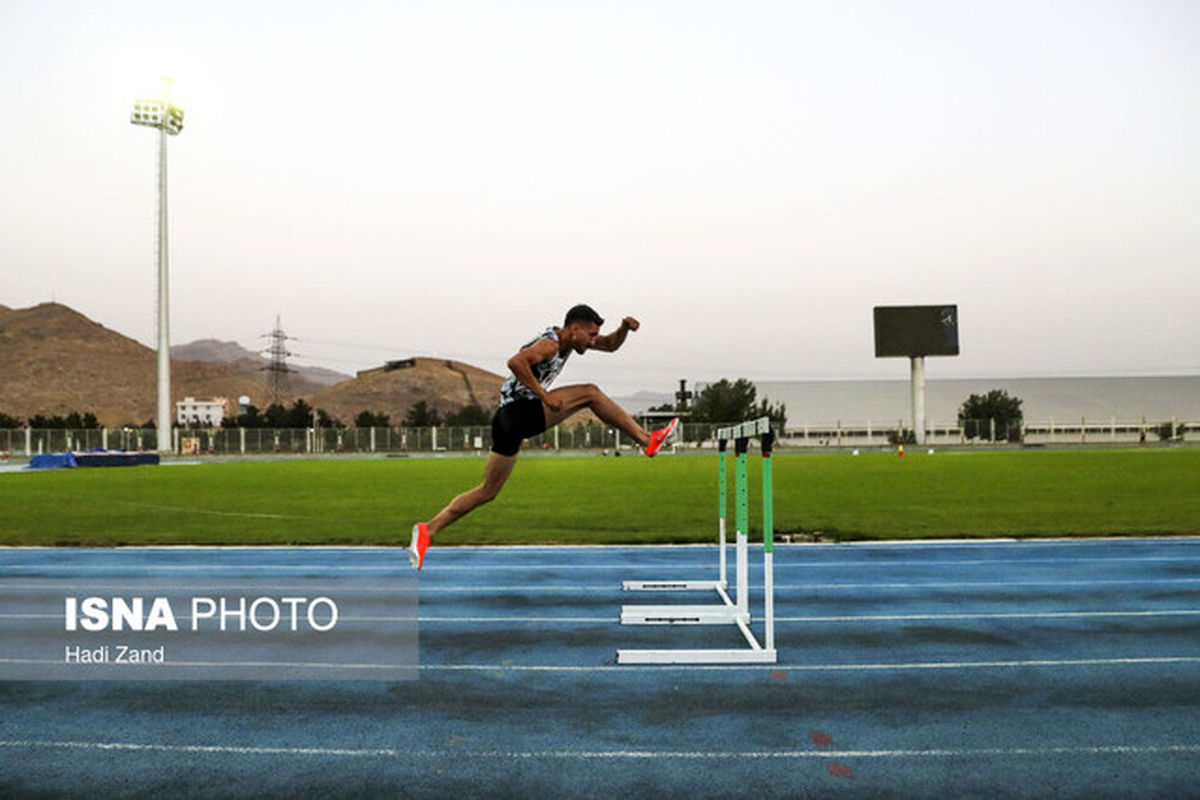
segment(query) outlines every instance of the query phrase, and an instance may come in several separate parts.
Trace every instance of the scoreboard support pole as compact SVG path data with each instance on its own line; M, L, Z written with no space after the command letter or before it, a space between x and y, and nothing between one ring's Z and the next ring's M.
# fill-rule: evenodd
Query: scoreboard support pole
M925 361L924 356L911 356L911 387L913 424L912 428L916 445L924 445L926 441L925 382Z

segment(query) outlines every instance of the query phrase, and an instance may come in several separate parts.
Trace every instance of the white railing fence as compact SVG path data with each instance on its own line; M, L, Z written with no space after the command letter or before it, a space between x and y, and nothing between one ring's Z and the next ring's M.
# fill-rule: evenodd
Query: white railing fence
M416 427L283 429L253 428L172 429L172 451L182 455L229 455L442 452L472 453L488 451L492 442L490 426L420 428ZM998 425L992 420L968 420L965 424L930 421L926 427L926 446L956 446L1118 444L1200 441L1200 420L1092 420L1025 422L1018 425ZM0 455L29 457L42 453L97 450L152 451L158 449L157 432L154 428L38 429L0 429ZM906 421L837 422L788 424L779 436L778 445L784 448L875 448L916 442ZM557 427L525 442L528 450L588 450L614 452L634 446L630 439L600 424ZM717 425L684 422L676 432L680 447L707 447L713 444Z

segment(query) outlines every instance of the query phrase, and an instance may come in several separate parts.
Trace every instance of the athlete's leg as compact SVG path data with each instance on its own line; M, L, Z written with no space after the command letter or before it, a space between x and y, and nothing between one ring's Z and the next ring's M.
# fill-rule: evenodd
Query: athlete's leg
M479 506L491 501L498 495L511 473L517 460L516 456L507 456L494 452L490 452L486 461L483 480L479 485L457 496L435 517L427 525L428 534L431 539L442 529L456 521Z
M593 384L583 384L562 387L549 392L550 396L561 401L561 407L556 411L545 408L546 424L547 429L551 428L584 408L589 409L604 422L617 428L635 440L644 448L650 443L650 434L616 403Z

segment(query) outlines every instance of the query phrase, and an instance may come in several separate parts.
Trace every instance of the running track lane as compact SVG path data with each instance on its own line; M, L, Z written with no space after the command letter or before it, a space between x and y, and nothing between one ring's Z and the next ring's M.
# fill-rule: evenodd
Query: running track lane
M713 577L716 548L491 548L434 550L421 577L421 679L397 683L0 683L0 794L241 796L266 793L434 797L663 795L795 797L835 790L853 796L1108 797L1193 795L1200 759L1200 540L1160 539L1074 542L781 546L776 549L778 665L763 667L625 667L610 663L617 647L739 647L735 628L623 627L615 623L621 602L672 602L672 596L620 593L622 579ZM247 576L352 573L384 581L405 571L403 551L371 549L60 551L0 550L0 576L77 578L131 574ZM761 567L752 556L752 612L761 607ZM679 602L704 602L702 595L679 596Z

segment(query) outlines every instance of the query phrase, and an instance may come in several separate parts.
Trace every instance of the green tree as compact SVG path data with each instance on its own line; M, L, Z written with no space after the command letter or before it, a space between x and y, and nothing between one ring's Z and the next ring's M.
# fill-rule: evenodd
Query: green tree
M438 426L442 424L441 418L436 408L430 408L426 401L422 400L417 403L408 409L404 422L404 425L408 427L431 427Z
M248 405L245 412L235 417L227 417L222 420L222 428L261 428L266 427L266 421L257 407L253 405Z
M452 426L464 427L471 426L480 426L490 424L491 417L478 404L469 404L446 416L445 424Z
M994 389L985 394L971 394L961 406L958 413L958 423L963 428L968 439L978 438L992 440L992 425L991 420L995 420L995 431L998 438L1004 437L1009 441L1020 441L1020 430L1023 419L1022 400L1008 394L1005 390Z
M50 417L38 414L28 419L29 427L35 429L73 429L78 430L99 429L100 425L96 416L90 412L81 415L77 412L72 411L64 417L57 415Z
M781 429L786 422L786 406L781 403L773 407L766 398L756 404L757 388L748 379L740 378L734 382L724 379L708 385L700 391L693 405L691 421L711 424L740 422L766 416L771 419L773 426Z
M0 429L9 429L22 427L23 424L21 420L5 413L0 412Z
M302 399L297 399L288 413L288 427L295 428L307 428L312 426L313 422L314 409L308 403Z
M276 403L271 403L263 413L264 427L275 428L285 428L290 427L290 415L288 411L282 404Z
M316 409L318 427L326 428L346 428L340 419L332 417L323 409Z
M390 427L390 415L382 413L374 413L363 409L355 418L354 424L356 428Z
M1155 430L1160 441L1167 442L1178 440L1182 440L1185 432L1185 425L1182 423L1164 422L1157 426Z

